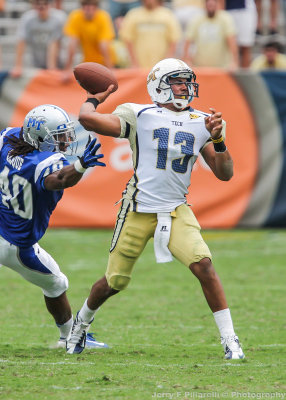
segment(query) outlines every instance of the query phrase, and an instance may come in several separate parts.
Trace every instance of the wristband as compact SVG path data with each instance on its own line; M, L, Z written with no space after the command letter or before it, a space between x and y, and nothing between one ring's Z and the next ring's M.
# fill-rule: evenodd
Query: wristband
M74 164L73 165L76 171L79 173L83 174L86 170L87 169L83 167L80 161L81 160L76 160Z
M211 139L213 143L220 143L224 141L224 139L222 135L219 136L219 137L215 139L213 138L211 138Z
M224 142L222 141L218 143L214 143L214 148L215 152L220 153L222 153L226 151L227 149L227 148Z
M93 104L95 110L99 104L99 100L95 98L89 98L84 102L88 103L89 102Z

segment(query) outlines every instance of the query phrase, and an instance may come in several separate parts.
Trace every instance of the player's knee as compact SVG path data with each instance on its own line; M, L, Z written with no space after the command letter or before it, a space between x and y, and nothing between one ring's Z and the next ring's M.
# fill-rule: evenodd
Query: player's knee
M108 285L113 289L120 291L126 289L130 281L130 277L121 275L112 275L112 276L107 278Z
M213 276L215 273L215 271L212 263L210 259L206 257L197 262L195 262L190 265L190 269L194 274L195 276L200 277L205 277L205 278Z
M61 280L60 286L62 293L66 292L69 286L69 282L67 277L64 275Z
M53 298L59 297L62 294L67 291L69 285L68 278L63 274L59 275L61 276L55 276L53 280L48 282L42 289L45 296Z

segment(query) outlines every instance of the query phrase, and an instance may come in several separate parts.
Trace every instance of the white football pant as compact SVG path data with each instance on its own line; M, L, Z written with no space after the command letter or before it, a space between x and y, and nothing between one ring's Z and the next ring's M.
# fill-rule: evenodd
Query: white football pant
M41 288L45 296L53 298L58 297L68 289L68 278L61 272L59 267L55 260L43 249L37 243L29 248L20 248L8 242L0 234L0 263L9 268L10 268L18 273L26 280Z

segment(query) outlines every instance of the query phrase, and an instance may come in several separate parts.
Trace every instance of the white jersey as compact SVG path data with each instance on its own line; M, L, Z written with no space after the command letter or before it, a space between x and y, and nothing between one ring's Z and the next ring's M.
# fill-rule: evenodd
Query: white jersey
M186 202L192 169L200 151L210 139L210 134L206 128L204 119L208 114L190 108L186 111L174 112L153 104L145 105L129 103L118 106L113 113L120 117L121 125L121 137L129 140L133 155L134 174L128 183L123 196L131 201L131 211L150 213L171 212L178 206Z

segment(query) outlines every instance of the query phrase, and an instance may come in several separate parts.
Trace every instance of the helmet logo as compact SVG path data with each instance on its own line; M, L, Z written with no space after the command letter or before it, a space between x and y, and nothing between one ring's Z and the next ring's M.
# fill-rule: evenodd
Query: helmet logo
M36 130L40 130L41 129L41 125L45 123L46 121L44 119L40 118L41 119L37 118L29 117L29 119L27 123L27 128L31 128L32 127L36 129Z
M57 130L67 129L65 128L67 128L66 124L62 124L57 126Z
M154 69L156 70L151 71L148 77L147 82L147 86L150 82L151 81L155 81L157 79L155 73L161 69L159 68Z

